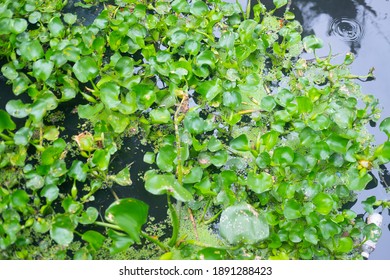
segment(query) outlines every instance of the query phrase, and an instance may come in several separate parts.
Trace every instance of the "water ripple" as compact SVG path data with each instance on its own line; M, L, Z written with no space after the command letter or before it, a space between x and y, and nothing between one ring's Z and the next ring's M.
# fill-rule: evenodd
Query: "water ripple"
M349 18L337 18L332 20L329 27L329 35L334 35L345 41L353 42L360 41L364 33L362 25L357 20Z

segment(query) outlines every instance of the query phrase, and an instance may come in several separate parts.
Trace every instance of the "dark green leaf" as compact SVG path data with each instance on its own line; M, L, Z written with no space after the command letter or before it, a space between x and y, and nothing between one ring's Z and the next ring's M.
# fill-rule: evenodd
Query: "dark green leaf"
M105 212L105 219L109 222L115 224L128 234L131 239L138 243L140 242L141 227L146 223L148 214L148 205L141 201L136 199L130 198L125 198L116 201L109 206Z
M250 150L250 147L249 140L246 134L241 134L241 135L237 137L230 142L230 147L235 150L240 151L246 151Z
M103 245L106 238L100 233L96 231L92 230L88 230L82 235L82 239L90 244L93 249L95 250L99 250Z
M0 109L0 133L7 129L8 130L14 130L16 127L16 125L12 120L9 114L5 111Z

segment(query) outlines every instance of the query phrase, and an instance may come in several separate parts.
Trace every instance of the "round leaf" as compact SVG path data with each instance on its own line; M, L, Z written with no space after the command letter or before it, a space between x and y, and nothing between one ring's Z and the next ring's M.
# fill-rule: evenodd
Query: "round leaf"
M219 225L219 231L222 237L227 240L231 244L255 244L265 239L269 236L269 226L265 218L256 211L251 205L244 203L236 205L227 208L222 212Z
M130 198L127 198L118 200L113 203L106 209L105 216L106 220L111 223L115 224L128 234L131 239L138 243L140 242L141 227L146 223L148 214L148 205L141 201L136 199Z
M85 83L95 78L99 72L99 70L95 61L93 58L86 56L88 57L83 57L79 60L73 65L73 71L76 77L80 82Z

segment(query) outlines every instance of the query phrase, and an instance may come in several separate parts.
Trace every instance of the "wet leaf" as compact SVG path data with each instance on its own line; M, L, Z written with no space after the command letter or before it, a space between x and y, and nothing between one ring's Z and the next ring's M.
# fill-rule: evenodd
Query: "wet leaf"
M270 174L263 172L259 173L261 174L250 173L248 174L247 183L248 187L253 191L258 194L262 193L271 189L273 184L272 176Z
M314 50L319 49L323 47L323 41L319 38L314 35L310 35L304 38L303 39L303 45L306 51L310 53L311 52Z
M54 67L54 63L53 62L42 59L38 60L33 63L33 72L32 72L34 77L40 80L45 81L50 77Z
M99 71L99 70L96 63L94 59L88 56L84 57L83 57L75 63L73 67L73 71L76 77L80 82L85 83L93 79L98 75Z
M208 7L206 3L202 1L194 1L191 6L190 9L191 14L192 14L198 17L202 17L204 16L209 12Z
M231 244L255 244L265 239L269 236L269 226L267 223L265 218L254 209L251 205L244 203L236 205L227 208L222 212L219 225L219 230L220 234L225 240Z
M34 40L34 41L23 42L20 46L20 52L22 57L26 60L31 61L35 61L43 57L44 53L43 49L41 45L38 40Z
M100 98L107 108L112 109L112 108L116 108L121 102L119 99L120 87L114 82L108 82L101 85L99 90L100 94Z
M101 170L107 170L110 160L110 153L106 150L96 150L92 158L92 163L96 166Z
M30 139L33 134L32 130L26 127L22 127L22 128L18 130L15 134L14 139L16 145L24 145L24 146L28 145Z
M78 181L85 182L85 181L87 177L88 166L80 161L76 160L77 161L73 161L68 173L68 176Z
M272 159L275 164L280 165L287 165L291 164L294 160L294 152L290 147L286 146L287 147L279 147L274 150L274 153Z
M64 26L61 19L58 17L54 17L49 21L48 26L48 28L50 32L51 36L56 37L60 37L63 35L65 27Z
M140 242L141 227L146 223L148 214L148 205L141 201L136 199L130 198L125 198L116 201L107 208L105 212L105 219L109 222L114 224L120 227L123 231L127 233L131 239L138 243Z
M53 221L50 230L50 237L60 245L66 246L70 244L73 240L73 236L74 225L71 220L70 217L65 214L57 214L53 219Z
M196 90L199 93L203 96L209 101L213 100L214 98L222 92L221 80L219 79L215 79L213 80L200 83Z
M128 186L132 185L132 181L130 178L130 172L128 167L123 168L118 174L114 175L111 175L110 178L112 180L116 183L122 186Z
M190 192L180 185L174 175L170 174L157 174L155 170L150 170L145 173L145 189L149 192L156 195L166 194L170 194L176 199L180 201L186 202L192 200L193 198Z
M79 220L80 223L84 225L86 225L94 223L98 217L99 214L97 209L94 207L89 207L84 211L83 211L81 216Z

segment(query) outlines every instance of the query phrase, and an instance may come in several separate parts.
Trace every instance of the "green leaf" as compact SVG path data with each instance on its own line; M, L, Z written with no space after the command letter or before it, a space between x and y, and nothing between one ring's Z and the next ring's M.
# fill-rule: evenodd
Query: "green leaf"
M35 61L43 57L44 56L44 52L42 47L38 40L34 40L34 41L23 42L19 47L21 55L25 60L31 61Z
M380 163L383 164L390 162L390 141L386 141L386 142L380 145L376 148L375 153L374 153ZM1 132L1 128L0 126L0 130Z
M134 244L134 240L127 235L110 229L108 231L108 237L112 240L112 244L109 248L111 254L116 254L123 251L127 249L133 244Z
M221 141L214 136L212 136L209 140L207 144L208 151L215 152L224 148L224 146Z
M64 32L65 27L64 26L61 19L58 17L54 17L49 21L48 26L48 28L51 34L51 36L56 37L62 36Z
M171 172L173 170L174 166L174 161L176 158L176 150L173 146L169 145L167 145L160 148L156 158L156 162L158 167L163 171L167 172Z
M191 40L186 40L184 47L185 52L191 55L195 55L198 54L201 48L201 46L200 42L190 39Z
M50 230L50 225L48 221L42 218L38 218L38 219L34 221L33 228L35 232L40 233L45 233Z
M347 185L348 189L352 190L353 191L360 191L365 189L367 185L372 179L371 175L370 175L367 173L363 174L365 175L360 175L357 169L350 169L352 170L348 171L348 181Z
M262 172L260 174L256 174L252 172L248 174L247 183L248 187L253 191L258 194L262 193L271 189L273 184L272 176L268 173Z
M290 147L286 146L287 147L279 147L274 150L274 153L272 159L275 164L280 165L288 165L294 162L294 152Z
M99 215L99 214L98 210L94 207L89 207L84 211L83 211L81 216L79 220L79 221L81 224L86 225L91 224L95 222Z
M96 150L94 153L92 160L92 163L97 166L100 170L107 170L108 168L109 163L110 159L110 153L106 150Z
M33 76L39 80L44 81L46 81L50 77L54 67L54 63L52 61L48 61L43 59L42 59L35 61L33 64Z
M323 43L322 40L314 35L310 35L306 37L304 37L302 42L305 50L310 53L311 52L314 50L319 49L323 47Z
M284 208L283 212L285 217L290 220L299 218L302 216L301 213L301 204L297 201L294 199L289 199L291 200L287 200L284 204Z
M177 30L179 31L174 32L171 37L170 44L171 45L174 47L178 47L185 43L187 39L187 33L181 30Z
M193 198L190 192L179 184L174 175L170 174L164 174L162 175L153 170L145 172L145 189L149 192L156 195L167 194L171 194L176 199L180 201L186 202L192 200Z
M211 162L214 166L219 167L223 166L226 162L228 158L228 154L226 150L219 150L211 156Z
M120 227L123 231L127 233L131 239L138 243L140 242L141 227L146 223L148 214L148 205L141 201L133 198L125 198L123 199L117 200L108 207L105 212L105 219L109 222L114 224Z
M201 167L197 166L195 166L195 167L191 169L189 173L184 176L183 181L184 184L192 184L200 182L202 178L203 174L203 170Z
M314 204L316 208L315 210L319 213L323 215L328 215L332 210L334 206L334 202L331 196L325 193L321 192L322 193L318 193L313 199L313 204Z
M63 16L65 23L70 24L68 25L73 25L77 20L77 15L70 13L65 13Z
M196 89L196 91L206 98L206 100L210 101L214 99L215 97L221 93L223 89L221 85L221 80L219 79L215 79L213 80L212 80L200 83Z
M73 71L76 77L80 82L85 83L93 79L98 75L99 71L99 70L95 61L92 57L86 56L87 57L83 57L79 60L73 65Z
M7 63L2 66L1 71L6 78L12 81L13 80L15 80L19 75L19 74L16 70L12 63Z
M77 160L76 160L74 161L73 161L70 170L69 168L68 176L78 181L85 182L85 181L87 177L88 166L87 164L83 164L81 161Z
M33 134L32 130L26 127L23 127L17 131L14 136L14 140L16 145L21 145L25 146L28 145L29 141Z
M317 230L315 228L311 227L309 228L307 228L304 232L304 237L306 241L311 243L312 244L317 245L319 240Z
M298 111L300 114L305 113L310 113L313 109L313 104L311 100L308 97L304 96L300 96L296 98L298 106Z
M191 113L187 113L185 118L184 119L184 125L185 127L191 134L196 135L203 133L205 129L206 124L205 120L199 117L197 112L189 112Z
M21 18L14 18L12 24L11 32L15 34L19 34L23 32L27 29L27 21L25 19Z
M66 246L70 244L73 240L73 236L74 225L72 221L68 215L64 214L57 214L53 219L53 221L50 230L50 237L60 245Z
M349 140L344 138L340 136L335 134L331 134L326 140L326 142L329 146L330 149L336 152L342 154L346 154L349 141Z
M263 215L259 214L250 204L242 203L237 205L231 206L227 208L222 212L219 224L219 230L220 234L225 240L231 244L255 244L269 237L269 226L266 220Z
M219 47L224 48L225 48L228 50L232 50L234 47L235 38L235 34L232 32L228 31L223 33L222 33L221 37L218 42Z
M241 106L242 99L241 94L237 91L225 91L223 94L223 105L225 106L233 109L238 108Z
M146 152L143 158L143 161L149 164L153 164L155 161L155 154L152 152Z
M207 247L197 252L197 255L198 259L203 260L226 260L227 258L227 251L219 248Z
M192 14L198 17L202 17L206 16L206 15L209 11L208 7L206 3L200 0L198 1L194 1L191 6L190 9L191 14Z
M325 240L330 238L341 232L341 227L336 223L330 220L326 219L322 219L319 223L319 228L323 238Z
M122 186L130 186L132 183L132 181L130 177L130 172L128 167L123 168L118 174L109 176L109 178L115 182L116 183Z
M0 133L7 129L8 130L14 130L16 127L16 125L12 120L9 114L5 111L0 109Z
M186 0L174 0L171 4L173 11L177 12L178 13L189 13L190 11L190 6Z
M267 151L269 151L278 143L280 134L279 132L272 130L266 133L261 136L261 144L265 146Z
M390 117L386 118L380 123L379 129L383 132L390 138Z
M27 193L23 190L22 190L18 189L20 190L16 190L11 194L10 198L11 197L10 205L14 208L20 211L26 211L27 206L30 199Z
M260 105L261 109L266 110L264 111L270 112L276 107L276 103L273 97L271 96L266 96L261 100L261 104Z
M81 237L82 239L90 244L91 247L95 250L99 250L103 245L106 238L100 233L96 231L92 230L87 230Z
M150 113L150 118L152 123L155 124L165 124L171 122L171 113L165 108L159 108L152 110Z
M47 203L50 203L54 201L58 198L59 192L59 188L55 185L46 185L42 190L40 194L42 196L46 198L47 199Z
M279 8L283 6L287 5L288 1L289 0L273 0L273 2L276 8Z
M232 140L229 145L230 145L231 148L238 151L249 151L250 149L249 139L248 138L246 134L241 134L241 135Z
M339 253L349 253L354 248L354 244L353 240L349 237L341 237L338 241L336 246L335 251Z
M127 78L133 76L134 66L134 61L132 58L128 57L121 57L117 62L115 66L115 70L116 70L120 77Z
M212 69L214 69L216 60L215 56L213 52L209 50L206 50L202 52L196 57L195 63L200 67L206 65L207 65Z
M120 87L114 82L110 81L101 85L99 90L100 94L100 98L107 108L112 109L112 108L116 108L121 102L118 97L120 93Z

